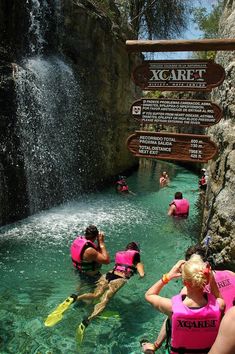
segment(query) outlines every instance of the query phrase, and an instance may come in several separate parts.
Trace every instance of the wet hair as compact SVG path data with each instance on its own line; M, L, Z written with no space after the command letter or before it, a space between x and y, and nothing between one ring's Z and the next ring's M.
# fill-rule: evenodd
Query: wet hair
M182 278L183 282L187 283L192 287L199 288L203 289L204 287L208 282L208 276L206 272L205 271L207 268L207 264L202 260L201 256L197 254L193 254L187 262L186 260L186 262L182 268Z
M85 233L85 237L90 240L90 239L92 240L96 238L97 237L99 233L97 227L94 225L90 225L86 228Z
M138 244L135 242L131 242L127 244L126 249L127 250L135 250L139 252L140 252L140 250Z
M188 261L193 254L197 254L201 256L202 259L205 263L207 260L207 252L205 248L201 244L197 244L188 248L185 253L185 260Z
M183 197L182 192L176 192L175 195L175 199L182 199Z

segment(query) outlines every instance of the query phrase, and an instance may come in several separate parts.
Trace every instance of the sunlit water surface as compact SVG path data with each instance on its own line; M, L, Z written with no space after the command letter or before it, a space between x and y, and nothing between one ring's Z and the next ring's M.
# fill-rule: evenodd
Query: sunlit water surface
M123 197L116 194L113 186L99 193L91 194L79 200L38 214L16 223L0 229L0 297L0 353L25 354L94 354L136 354L141 352L139 342L144 337L154 340L162 322L163 316L155 311L144 299L144 292L166 272L178 259L183 257L185 249L196 241L200 228L198 204L199 196L197 189L198 177L184 168L161 162L151 164L149 161L142 164L137 172L128 178L130 189L135 192L136 196ZM112 265L103 266L103 273L112 267L115 252L124 248L127 243L134 240L140 243L142 260L145 265L146 276L143 280L135 276L120 290L110 302L107 309L116 311L121 315L119 319L112 317L106 320L98 318L91 323L86 332L82 347L78 348L75 336L76 328L81 321L92 309L92 305L82 303L67 310L62 321L52 328L45 327L43 322L46 317L55 307L80 286L80 293L90 290L89 284L81 284L71 265L69 248L74 238L86 228L91 222L106 233L106 243L112 259ZM166 215L169 203L176 191L182 191L185 197L189 199L191 205L190 216L187 220L174 220ZM181 281L171 281L161 292L167 296L175 295L181 287ZM171 179L170 186L159 189L159 176L163 169L168 171Z

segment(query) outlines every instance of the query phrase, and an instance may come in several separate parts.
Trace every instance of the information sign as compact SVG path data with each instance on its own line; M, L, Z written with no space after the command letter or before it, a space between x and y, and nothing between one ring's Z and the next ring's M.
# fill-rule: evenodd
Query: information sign
M215 143L210 140L209 136L190 134L182 134L164 133L140 131L136 131L134 135L128 136L127 143L128 148L135 156L140 157L184 161L205 163L216 155L217 151L217 147Z
M225 72L223 67L215 63L211 60L173 60L169 61L163 60L157 61L146 61L142 64L136 67L133 73L133 82L144 90L177 91L209 91L214 87L219 86L223 81L225 77Z
M209 101L169 99L141 99L133 103L131 107L131 113L133 118L145 124L156 124L179 125L190 126L207 127L218 123L222 116L222 110L218 105Z

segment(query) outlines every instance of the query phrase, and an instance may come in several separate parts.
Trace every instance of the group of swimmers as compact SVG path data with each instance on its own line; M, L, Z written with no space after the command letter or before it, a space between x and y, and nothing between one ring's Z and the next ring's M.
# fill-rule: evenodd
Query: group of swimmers
M82 277L89 277L89 280L94 282L96 286L93 292L88 293L76 296L76 301L95 299L100 298L100 301L95 305L91 314L82 320L78 328L77 336L81 342L86 328L94 318L101 314L110 300L117 291L126 284L129 279L136 273L138 273L140 277L145 277L144 266L140 259L140 252L138 244L134 241L127 244L124 250L118 251L115 255L115 266L105 274L101 275L100 270L102 264L110 264L110 257L106 249L104 238L105 236L103 232L99 231L95 225L91 225L86 228L84 236L80 235L75 239L71 246L71 257L74 266Z
M169 216L180 217L184 217L182 218L188 217L190 205L188 199L184 198L182 192L176 192L174 198L170 204L169 205L168 214ZM115 186L116 187L116 191L121 194L130 194L128 193L134 194L134 193L130 191L129 187L126 180L126 177L122 176L119 176ZM159 180L160 187L164 187L168 185L170 180L168 175L166 171L163 171Z
M146 354L154 353L165 343L167 353L190 354L194 353L225 354L234 354L235 340L227 323L231 319L234 331L235 323L235 276L233 272L227 270L219 271L211 268L212 262L208 256L208 246L197 245L190 248L186 251L185 260L180 260L154 284L146 292L145 299L157 310L165 314L166 318L158 337L154 343L145 340L141 341L142 351ZM103 232L98 230L95 225L89 225L86 229L84 235L78 235L71 245L71 256L73 265L81 278L94 285L94 291L83 294L72 295L66 301L72 302L83 300L100 300L95 305L90 315L86 316L78 326L77 339L82 342L85 331L90 322L103 312L106 306L115 293L128 282L133 275L138 273L141 278L145 275L144 266L140 258L140 250L138 244L134 241L127 244L124 250L116 252L114 267L102 275L100 271L102 264L110 264L110 257L105 244L105 236ZM171 281L177 278L181 278L184 286L179 294L168 298L161 294L162 289ZM54 311L48 318L45 324L49 326L53 325L61 319ZM229 337L224 339L228 331ZM221 344L225 339L225 344Z
M180 260L149 289L145 295L146 300L156 309L166 315L168 320L163 324L163 328L160 333L160 339L156 339L155 343L141 342L144 353L152 353L158 349L167 338L166 323L170 324L170 340L165 341L169 343L169 353L217 353L210 350L216 338L224 311L228 311L235 303L235 274L229 271L223 271L213 270L208 262L208 248L198 245L188 249L185 255L185 260ZM111 261L104 242L104 233L98 231L97 226L91 225L86 228L84 236L78 236L72 244L71 249L72 262L80 274L94 278L96 287L93 292L76 296L76 301L101 298L90 315L83 319L79 327L80 338L83 338L84 332L89 323L102 312L115 293L137 272L143 278L145 274L144 266L140 258L140 252L138 244L133 241L128 244L125 249L117 252L115 256L115 266L105 274L101 275L100 270L101 264L107 264ZM162 290L171 280L181 277L184 287L178 295L168 298L160 295Z

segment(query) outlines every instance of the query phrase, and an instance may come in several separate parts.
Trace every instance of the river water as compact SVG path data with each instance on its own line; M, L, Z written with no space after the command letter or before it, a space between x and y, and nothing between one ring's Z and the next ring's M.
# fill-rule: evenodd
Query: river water
M26 219L0 229L0 297L0 354L73 354L77 353L84 354L136 354L141 352L138 340L144 337L154 340L161 325L163 316L155 311L144 299L144 292L170 268L178 259L183 257L186 248L196 242L200 227L199 193L197 190L198 176L183 168L166 162L152 162L143 160L138 171L128 178L129 187L137 195L124 197L116 194L113 185L100 192L84 196L77 200L34 215ZM82 303L71 307L65 312L63 320L52 328L45 327L43 321L53 309L80 286L80 293L89 290L89 284L81 284L71 265L69 249L74 238L86 228L91 222L106 233L106 243L112 259L112 265L103 266L103 273L112 267L115 252L124 248L127 243L134 240L140 244L142 261L145 265L146 275L142 280L136 275L120 290L110 302L107 309L117 311L120 318L95 319L87 329L82 347L78 348L75 336L77 326L92 309L91 305ZM191 204L190 217L186 220L174 220L166 215L169 203L176 191L182 191ZM163 295L172 296L182 287L180 281L171 281L163 290ZM169 186L159 189L159 176L163 169L168 171L171 181Z

